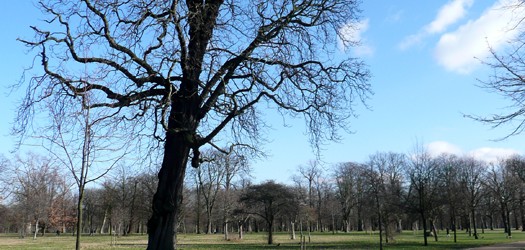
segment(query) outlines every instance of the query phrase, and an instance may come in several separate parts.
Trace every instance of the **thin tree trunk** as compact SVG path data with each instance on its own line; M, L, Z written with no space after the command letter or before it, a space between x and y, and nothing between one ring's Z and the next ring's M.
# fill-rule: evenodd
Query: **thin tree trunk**
M380 250L383 250L383 232L382 223L381 212L378 212L378 224L380 245Z
M83 190L79 190L79 195L77 203L77 214L76 233L76 239L75 248L76 250L80 250L81 231L82 229L83 211L82 207L83 201Z
M36 240L38 231L39 223L39 219L37 219L35 223L35 231L33 236L33 240Z
M510 212L507 207L506 211L507 209L506 213L507 221L507 233L509 238L513 237L512 236L511 228L510 217Z
M228 226L229 222L227 218L225 218L224 221L224 230L223 228L224 232L225 240L229 240L229 233Z
M292 220L290 223L291 239L294 240L296 239L295 228L295 224Z
M242 220L239 224L239 239L242 240L243 238L243 224Z
M133 190L131 204L129 210L130 208L130 215L128 227L126 234L131 234L133 229L134 218L134 214L135 208L134 210L136 197L137 185L137 181L135 181Z
M478 237L477 228L477 224L475 210L473 207L471 212L472 216L472 225L474 232L474 238L476 239L480 238Z
M427 236L427 226L425 214L424 212L420 212L420 213L422 220L424 235L424 246L427 246L428 245Z
M201 209L201 189L199 184L196 185L197 199L196 216L196 233L199 234L201 233L200 225Z
M436 243L438 241L438 237L436 227L434 221L434 219L431 219L431 221L430 219L431 227L434 237Z
M107 207L104 211L104 214L101 228L100 229L100 234L104 234L104 229L106 224L107 218Z
M453 212L451 218L452 216L451 221L452 226L454 241L454 243L457 243L457 230L456 221L455 212Z
M525 206L524 188L522 188L524 187L520 188L520 197L519 201L520 207L520 214L522 227L522 231L525 231L525 211L524 204Z
M508 233L509 230L507 230L511 227L508 226L508 222L505 209L503 205L502 207L502 211L501 212L504 229L504 232L507 233Z
M212 234L212 225L211 216L211 212L207 212L207 228L206 233L208 234Z

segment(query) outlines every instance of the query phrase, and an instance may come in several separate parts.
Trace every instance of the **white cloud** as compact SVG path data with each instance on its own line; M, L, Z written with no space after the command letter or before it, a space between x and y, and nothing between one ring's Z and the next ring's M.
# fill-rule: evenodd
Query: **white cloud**
M431 156L435 157L440 155L444 153L458 155L456 156L461 156L465 155L473 157L476 159L484 161L488 163L497 163L498 160L503 159L516 154L521 154L521 152L517 150L509 148L503 148L483 147L479 148L466 152L458 146L448 142L444 141L437 141L429 143L425 146Z
M483 59L489 55L488 45L496 50L501 47L507 42L519 34L519 29L515 28L518 23L519 18L525 13L525 6L511 8L507 7L518 4L520 0L500 0L489 8L476 20L472 20L461 26L455 31L443 34L440 39L435 50L435 56L439 64L448 70L464 74L469 73L480 63L478 59Z
M468 155L473 157L476 159L482 160L488 163L497 163L498 160L504 159L508 157L516 154L520 154L520 152L516 150L507 148L496 148L485 147L477 149L476 149L469 152Z
M455 23L466 15L467 9L471 7L473 3L473 0L452 0L440 8L435 18L432 22L425 26L424 26L422 30L416 34L410 35L405 38L399 45L402 50L407 49L419 43L426 37L430 35L443 32L451 25Z
M447 142L443 141L436 141L430 143L426 145L426 147L431 156L438 156L445 153L450 154L460 155L463 154L461 149L457 146Z
M339 31L341 40L339 38L338 44L340 51L346 51L350 48L352 48L353 53L359 56L373 55L374 49L366 43L366 39L364 39L362 34L368 30L369 26L369 19L365 19L358 22L350 22L341 27Z
M432 34L440 33L446 30L449 26L453 24L462 18L466 15L466 9L472 6L474 0L454 0L441 7L435 19L429 24L425 28L425 32Z

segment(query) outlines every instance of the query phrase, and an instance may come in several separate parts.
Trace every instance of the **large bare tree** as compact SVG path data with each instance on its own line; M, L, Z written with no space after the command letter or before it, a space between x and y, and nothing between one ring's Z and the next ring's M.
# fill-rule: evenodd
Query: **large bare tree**
M148 224L149 238L148 249L174 249L176 242L176 223L183 181L188 160L194 168L199 164L199 148L207 144L214 144L222 137L222 143L255 143L261 132L261 112L255 108L259 102L263 108L275 108L285 115L302 115L309 129L311 142L315 145L326 139L337 139L339 129L348 129L348 119L354 115L354 106L368 97L370 91L368 83L369 73L361 61L341 55L340 44L351 47L357 43L349 35L342 32L354 29L358 16L358 0L255 1L211 0L166 1L143 0L122 1L110 0L41 0L36 3L47 16L47 22L33 27L35 38L21 40L39 53L35 61L43 67L43 74L36 71L27 84L27 96L19 112L19 131L24 132L41 100L51 97L59 98L75 98L90 93L89 108L113 109L115 121L132 121L130 135L144 135L150 129L152 136L163 141L162 161L157 191L153 199L153 213Z

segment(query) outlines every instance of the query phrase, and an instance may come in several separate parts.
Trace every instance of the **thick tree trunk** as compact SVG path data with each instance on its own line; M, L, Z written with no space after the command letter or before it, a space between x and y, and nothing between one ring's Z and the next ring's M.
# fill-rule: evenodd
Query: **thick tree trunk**
M164 150L164 156L162 165L158 175L159 180L157 190L153 198L153 202L152 206L153 210L152 215L148 223L148 250L170 250L176 248L176 228L180 203L182 198L182 191L186 165L188 159L190 148L184 137L183 133L176 133L168 131L166 138Z

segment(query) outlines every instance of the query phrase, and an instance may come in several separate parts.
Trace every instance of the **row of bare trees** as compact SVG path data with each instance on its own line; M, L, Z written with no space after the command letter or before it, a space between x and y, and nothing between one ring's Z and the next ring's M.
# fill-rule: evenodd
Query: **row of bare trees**
M192 202L185 203L186 212L181 220L186 225L181 228L187 232L225 233L228 238L228 225L238 231L249 230L264 230L271 233L271 229L289 231L294 236L296 230L306 233L314 231L337 232L364 231L379 230L379 241L387 243L403 230L424 230L424 245L428 244L427 236L433 236L438 241L438 231L443 231L457 239L456 234L457 230L464 230L477 239L486 229L503 228L509 237L513 229L525 228L524 199L524 181L522 173L525 161L521 156L513 156L494 163L487 163L469 156L459 156L447 154L433 156L424 150L410 155L395 153L375 153L367 162L361 163L350 162L337 164L330 171L314 160L303 166L298 166L296 174L292 177L293 183L287 187L291 194L287 201L293 203L281 206L296 207L278 215L267 216L265 211L250 211L250 208L265 206L255 204L258 196L252 193L246 197L253 185L247 184L246 179L239 179L236 185L225 194L226 190L219 180L209 176L221 176L220 172L210 173L209 170L220 171L220 167L196 169L194 185L188 185ZM226 203L229 209L236 206L237 213L229 214L220 209L214 211L214 207L223 208ZM199 179L199 172L204 169L208 177ZM231 195L238 197L237 202L232 203ZM238 224L228 224L233 220L237 220ZM260 225L270 225L269 229ZM200 230L204 224L206 229ZM264 183L259 186L271 185ZM210 185L214 187L211 193ZM201 218L206 217L205 223Z
M156 185L156 179L154 175L145 173L133 174L128 172L132 167L120 165L97 184L84 190L82 206L78 210L79 193L71 179L69 174L56 159L30 153L23 157L17 157L11 160L3 159L2 164L2 176L0 180L4 199L0 206L1 220L0 231L4 233L19 233L21 238L31 233L35 239L39 233L43 235L50 232L58 234L65 233L77 234L78 228L82 234L104 233L124 235L134 232L145 233L146 229L145 225L151 212L149 204ZM79 218L84 218L84 223L78 223ZM83 216L77 215L79 210Z
M371 155L368 161L363 163L349 162L337 164L328 169L317 161L310 161L305 165L299 166L289 185L267 182L256 185L251 183L249 162L245 156L233 152L226 154L217 150L205 150L202 156L203 162L199 168L192 168L186 179L183 198L178 220L179 233L223 233L226 240L230 240L232 231L241 239L244 232L265 231L269 233L268 243L272 244L272 230L290 231L292 240L298 230L302 236L311 237L310 232L317 231L326 232L379 231L381 246L391 240L402 230L416 230L423 229L425 246L429 235L438 240L438 231L445 230L447 235L452 234L455 242L457 229L465 230L476 239L487 229L502 228L509 237L514 229L525 229L525 175L525 158L516 155L491 164L471 157L447 154L433 156L423 149L411 155L396 153L378 153ZM75 233L74 226L78 225L76 205L78 198L66 174L59 170L59 161L33 154L11 160L2 159L3 187L8 193L0 210L3 220L0 228L1 232L16 232L23 236L30 233L36 238L39 232L43 234L47 232ZM85 190L82 211L85 221L80 231L85 234L107 234L126 235L132 233L147 233L147 222L152 209L149 203L154 194L157 180L154 172L133 172L134 167L121 164L110 172L99 184Z

